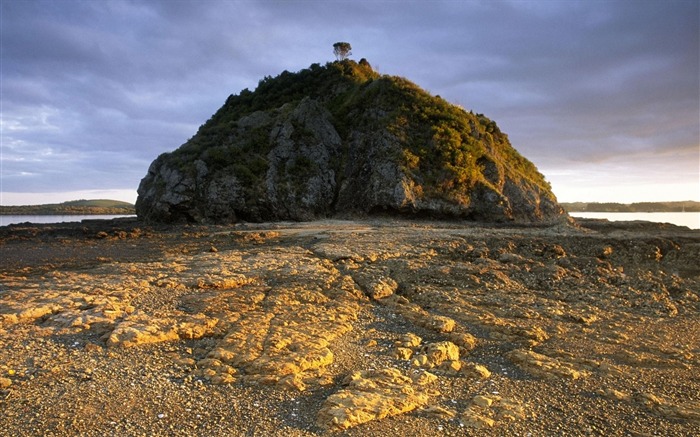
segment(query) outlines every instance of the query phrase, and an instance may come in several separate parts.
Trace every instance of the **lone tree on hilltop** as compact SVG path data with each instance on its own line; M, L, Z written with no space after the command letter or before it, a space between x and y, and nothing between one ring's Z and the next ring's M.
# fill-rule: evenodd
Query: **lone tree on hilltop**
M352 48L350 43L346 42L337 42L333 45L334 49L334 54L337 60L341 61L345 59L352 54L351 52Z

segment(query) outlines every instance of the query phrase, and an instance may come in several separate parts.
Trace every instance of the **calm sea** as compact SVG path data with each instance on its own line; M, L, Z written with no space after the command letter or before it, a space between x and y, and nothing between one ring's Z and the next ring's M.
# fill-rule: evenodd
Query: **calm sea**
M612 221L633 221L640 220L653 222L666 223L682 226L686 226L691 229L700 229L700 212L669 212L647 213L627 213L605 212L573 212L569 214L573 217L589 218L606 219Z
M135 217L135 215L0 215L0 226L4 226L12 224L23 223L27 222L32 223L51 223L74 222L79 222L86 219L92 220L95 219L110 219L124 217Z
M634 221L639 220L664 223L669 223L682 226L686 226L692 229L700 229L700 213L696 212L654 213L623 213L601 212L574 212L570 214L573 217L606 219L612 221ZM0 217L0 226L5 226L11 224L30 222L31 223L46 223L79 222L86 219L110 219L124 217L136 217L133 215L6 215Z

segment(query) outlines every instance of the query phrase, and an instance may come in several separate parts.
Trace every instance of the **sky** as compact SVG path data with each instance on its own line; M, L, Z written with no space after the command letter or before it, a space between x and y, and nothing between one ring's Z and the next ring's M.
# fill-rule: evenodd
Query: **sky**
M109 198L134 202L138 185L156 156L180 147L233 94L256 87L260 79L334 60L333 43L344 40L352 44L352 60L366 58L379 73L405 77L434 95L495 120L517 150L534 163L550 183L559 201L620 202L700 200L700 2L696 0L551 0L465 1L313 0L261 1L111 0L0 0L0 205L53 203L79 199Z

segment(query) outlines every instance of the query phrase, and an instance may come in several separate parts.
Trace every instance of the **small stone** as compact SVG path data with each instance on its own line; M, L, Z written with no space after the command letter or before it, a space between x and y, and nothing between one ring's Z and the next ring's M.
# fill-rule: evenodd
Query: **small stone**
M212 379L213 378L217 375L216 371L210 368L203 368L205 369L200 369L197 373L198 375L208 379Z
M620 376L624 373L623 372L620 367L614 365L606 362L602 362L599 366L598 370L605 375L615 377Z
M454 374L460 371L462 365L461 361L457 360L449 360L442 363L441 363L439 367L441 371L445 372L449 374Z
M464 424L468 426L476 429L480 429L488 427L494 427L495 421L489 417L483 416L471 410L467 410L462 416L462 420Z
M230 384L235 382L235 378L230 374L226 373L221 373L223 374L217 374L211 377L210 380L212 384L217 385L221 385Z
M175 363L183 367L193 367L198 363L192 358L181 358L183 359L176 360Z
M601 258L606 258L613 254L613 248L610 246L606 246L601 249L598 257Z
M519 402L508 399L499 399L495 407L498 410L497 417L500 420L508 420L512 421L519 420L523 420L527 417L526 415L525 408Z
M612 400L628 400L630 396L620 391L610 388L606 388L598 391L598 394Z
M413 354L413 350L409 348L403 347L398 347L395 352L395 357L400 360L409 360Z
M486 379L491 376L491 372L485 366L469 362L466 362L462 364L461 372L464 376L472 378Z
M643 404L648 407L654 407L652 406L662 405L663 403L655 394L642 392L637 394L635 398L638 402Z
M420 386L429 384L437 381L438 377L431 373L423 370L416 375L412 377L413 382Z
M444 342L431 343L424 346L421 350L422 353L427 356L430 363L434 365L438 365L447 360L459 360L459 348L454 343L447 341L442 341Z
M499 256L498 260L503 263L508 264L514 264L519 263L524 261L523 257L516 254L510 253L504 253Z
M473 403L478 406L483 408L487 408L489 407L493 404L494 400L493 398L481 395L478 395L473 398Z
M7 388L11 386L12 384L12 380L8 378L2 377L0 377L0 388Z
M298 390L299 391L306 391L307 387L302 378L299 374L289 375L279 381L277 384L285 388Z
M367 293L371 298L376 299L380 299L388 297L392 295L397 291L398 285L394 279L386 277L387 278L380 278L379 280L375 281L368 285Z
M439 332L446 333L452 332L456 326L456 322L452 319L448 317L442 316L434 316L430 318L429 327Z
M102 347L94 343L87 343L84 348L86 352L98 352L102 350Z
M477 339L472 335L468 333L458 333L452 332L449 337L452 342L458 345L458 346L466 351L469 351L475 348L477 344Z
M456 415L456 411L452 409L449 409L442 407L434 405L430 405L421 409L421 413L431 417L441 418L448 419L454 418Z
M411 365L415 367L422 367L427 365L429 361L427 356L423 354L419 354L415 356L411 362Z
M398 346L406 347L408 348L417 347L422 343L422 338L412 333L408 333L403 335L401 339L397 343Z
M556 258L561 258L566 257L566 252L564 248L560 245L556 244L553 245L548 247L547 248L544 252L551 257Z

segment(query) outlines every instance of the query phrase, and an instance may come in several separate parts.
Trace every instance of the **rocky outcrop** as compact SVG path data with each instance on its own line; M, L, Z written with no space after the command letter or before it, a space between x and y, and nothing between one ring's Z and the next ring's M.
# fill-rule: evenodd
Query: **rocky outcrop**
M378 75L367 65L346 61L262 81L256 91L230 97L222 108L186 143L174 152L161 155L153 162L138 188L137 215L146 221L221 223L243 221L311 220L325 217L383 213L460 218L487 221L539 222L556 220L565 216L548 184L532 164L517 153L492 120L463 110L427 93L404 79Z
M430 391L424 388L438 378L427 372L417 373L412 379L402 374L398 369L390 368L374 371L357 371L347 377L343 382L347 387L327 398L319 413L317 424L323 429L346 429L366 422L400 414L411 411L428 403Z
M165 154L160 156L151 166L139 189L138 211L142 217L155 221L179 221L210 222L233 221L240 219L254 221L288 219L302 221L325 215L331 211L336 195L336 172L330 164L340 156L341 139L330 121L331 116L317 101L307 98L294 107L287 105L271 114L258 111L238 121L239 128L238 135L250 141L251 132L263 133L270 149L265 156L258 156L256 164L267 167L263 174L254 175L250 167L235 163L222 169L218 154L206 151L193 162L194 171L188 167L174 167ZM226 154L235 153L251 144L235 144L220 151Z

